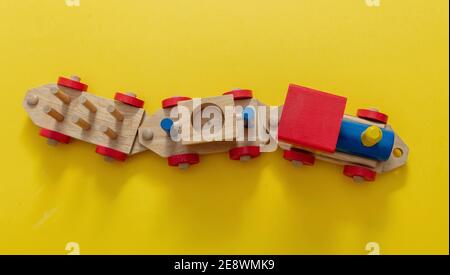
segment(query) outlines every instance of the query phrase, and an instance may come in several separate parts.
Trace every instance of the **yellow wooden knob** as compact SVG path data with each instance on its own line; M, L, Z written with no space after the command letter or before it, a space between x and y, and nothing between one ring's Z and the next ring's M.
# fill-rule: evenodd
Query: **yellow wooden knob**
M382 132L380 128L374 125L369 127L361 134L361 141L363 145L367 147L371 147L377 144L382 138Z

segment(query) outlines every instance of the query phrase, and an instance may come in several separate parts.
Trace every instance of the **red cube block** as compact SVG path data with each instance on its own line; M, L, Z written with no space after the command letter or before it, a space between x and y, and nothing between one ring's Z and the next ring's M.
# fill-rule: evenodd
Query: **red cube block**
M296 85L290 84L282 112L279 124L278 135L279 140L287 143L308 149L332 153L335 151L347 98Z

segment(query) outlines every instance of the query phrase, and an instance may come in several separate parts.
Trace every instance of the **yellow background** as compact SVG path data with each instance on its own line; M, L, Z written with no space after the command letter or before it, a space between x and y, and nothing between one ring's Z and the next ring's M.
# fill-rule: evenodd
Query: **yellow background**
M0 0L0 68L2 95L0 102L1 143L0 222L0 253L45 253L66 254L65 247L68 242L79 242L81 254L96 253L154 254L193 253L333 254L338 253L367 254L365 247L368 242L378 242L382 254L403 253L448 253L449 216L448 39L448 0L381 0L380 7L368 7L364 0L333 1L329 0L291 1L237 0L215 1L81 0L80 7L68 7L63 0ZM358 185L342 175L342 167L322 162L313 167L297 169L283 160L281 151L264 155L248 163L231 162L226 153L201 157L200 164L184 171L168 167L166 160L150 152L139 154L124 163L107 163L94 152L94 145L79 142L50 148L27 116L21 105L26 89L57 81L59 75L79 74L93 93L109 97L119 90L133 90L146 101L145 108L150 114L160 108L160 99L174 95L201 97L216 95L235 87L252 88L259 100L272 105L281 105L290 82L340 94L348 98L346 113L355 113L357 108L375 106L390 115L390 122L411 149L408 166L379 177L374 183Z

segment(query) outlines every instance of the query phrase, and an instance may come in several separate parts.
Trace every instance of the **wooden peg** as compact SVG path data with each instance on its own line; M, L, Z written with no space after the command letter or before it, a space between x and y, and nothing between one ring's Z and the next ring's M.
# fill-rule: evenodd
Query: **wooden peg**
M122 121L124 120L124 117L122 113L113 105L109 105L108 107L107 105L107 110L116 120L121 122Z
M89 130L91 127L91 125L85 120L75 115L71 117L71 119L72 123L76 124L84 130Z
M95 113L97 112L97 109L95 105L84 96L80 96L80 103L86 107L90 112Z
M59 122L62 122L64 120L64 116L60 113L54 109L49 106L50 105L45 105L43 108L44 113L52 117Z
M27 104L31 106L35 105L39 102L39 98L35 95L31 95L27 97Z
M81 78L80 77L76 75L72 75L70 78L71 80L79 82L81 81Z
M361 134L361 141L363 145L367 147L371 147L377 144L381 141L383 136L382 131L379 127L373 125L369 127Z
M54 86L51 90L52 95L53 94L60 100L65 104L69 104L71 101L71 100L70 96L69 96L57 88L55 87Z
M145 140L149 140L153 139L153 137L154 135L152 130L148 128L144 128L146 129L143 129L142 134L143 139Z
M110 128L106 126L102 125L100 128L100 131L104 133L106 135L111 139L116 139L118 137L117 133Z

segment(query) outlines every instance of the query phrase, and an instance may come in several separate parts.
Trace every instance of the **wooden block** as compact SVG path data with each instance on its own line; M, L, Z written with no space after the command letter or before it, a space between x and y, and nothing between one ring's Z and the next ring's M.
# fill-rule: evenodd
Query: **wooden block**
M331 153L335 151L337 141L346 103L346 98L291 84L288 91L283 108L283 112L279 124L278 138L282 141L310 149L327 152Z
M87 92L80 92L64 86L53 84L49 84L41 87L30 90L26 95L23 104L31 119L37 126L62 133L68 136L98 145L106 147L128 154L129 154L133 148L133 153L137 153L146 149L136 144L137 130L142 120L144 110L140 108L136 108L120 102L97 96ZM88 132L68 119L58 122L53 118L44 113L42 109L45 104L64 116L76 116L82 119L91 126ZM51 89L59 89L71 98L70 104L64 104L51 93ZM123 115L123 121L119 122L105 109L111 105ZM112 139L101 131L102 126L108 127L117 134L117 139ZM97 111L94 113L83 105L84 99L80 101L80 95L96 106Z
M234 100L232 95L224 95L222 96L211 97L178 102L178 106L186 107L190 114L190 118L184 120L182 123L191 123L191 131L188 133L182 133L182 143L186 145L191 144L197 144L211 142L215 140L216 138L220 140L225 140L225 131L232 134L228 137L231 141L235 136L234 117L234 112L226 112L225 109L226 106L234 107ZM202 135L202 129L205 124L211 122L210 118L206 119L201 118L201 115L205 108L215 108L223 115L220 117L222 124L222 131L215 136L212 136L210 141L206 140ZM196 123L197 120L200 123Z

